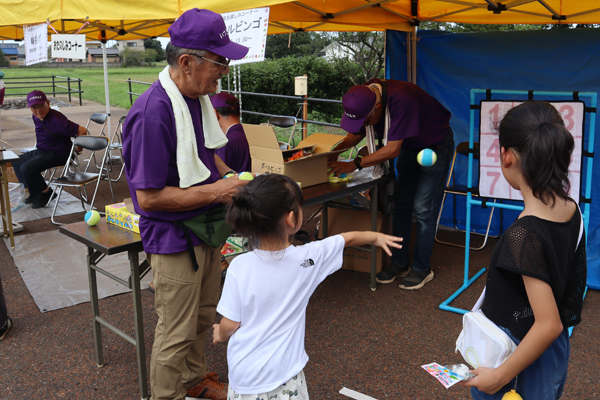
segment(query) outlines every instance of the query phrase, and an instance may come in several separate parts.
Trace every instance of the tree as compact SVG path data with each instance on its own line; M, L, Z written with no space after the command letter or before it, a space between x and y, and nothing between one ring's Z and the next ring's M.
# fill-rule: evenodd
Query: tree
M267 36L266 48L265 53L265 58L272 59L290 56L306 56L315 54L332 41L328 36L320 34L316 32L294 32L289 34L279 34Z
M333 61L338 68L345 72L345 76L355 84L361 84L371 79L375 78L382 77L385 64L385 55L384 36L383 32L340 32L332 38L340 50L333 57ZM359 66L359 71L348 62L352 62Z
M6 54L0 49L0 67L6 67L10 66L10 61L6 58Z
M143 64L146 55L145 51L134 50L134 48L125 47L121 52L121 57L123 61L123 67L130 66L138 66Z
M147 49L152 49L156 51L156 55L154 60L149 60L151 61L158 62L162 61L166 59L166 54L164 49L163 49L160 41L156 39L145 39L144 42L144 47Z

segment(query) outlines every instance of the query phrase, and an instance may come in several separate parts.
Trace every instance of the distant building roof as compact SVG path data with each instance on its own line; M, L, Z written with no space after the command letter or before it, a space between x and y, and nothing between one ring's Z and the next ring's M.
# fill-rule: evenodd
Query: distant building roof
M1 44L0 45L0 49L4 50L5 49L12 48L16 48L20 45L17 43L3 43Z
M0 48L0 50L2 50L5 55L18 55L18 51L17 48Z
M100 48L88 48L87 50L88 54L92 55L93 56L102 56L103 52L104 51ZM120 53L118 49L116 48L106 48L106 52L107 56L118 56Z

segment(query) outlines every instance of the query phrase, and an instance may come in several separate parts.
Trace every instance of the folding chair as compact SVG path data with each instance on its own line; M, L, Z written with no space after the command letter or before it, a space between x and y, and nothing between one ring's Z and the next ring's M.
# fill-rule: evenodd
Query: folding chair
M89 134L95 134L99 136L109 136L105 131L107 127L109 114L105 113L93 113L88 120L85 127ZM90 131L90 126L92 122L100 126L98 134L94 133L96 129L92 129L93 132ZM94 152L91 153L90 160L84 160L89 162L93 158L97 168L99 168Z
M123 174L125 166L123 158L122 130L123 123L125 122L126 116L122 116L119 120L111 138L111 142L109 146L109 150L108 167L112 172L112 166L121 164L121 168L118 176L116 179L112 179L113 183L119 181Z
M116 202L110 177L110 172L106 165L108 158L110 140L105 136L78 136L74 141L71 151L71 155L66 164L60 177L51 182L58 188L56 202L52 211L51 222L57 225L62 225L55 221L55 214L63 191L63 187L77 187L79 192L79 197L84 211L88 211L86 209L84 200L88 201L87 193L81 191L89 184L96 182L96 186L91 201L89 209L92 211L100 182L103 177L103 172L106 171L113 202ZM73 163L73 158L76 157L76 146L94 152L104 150L98 174L88 172L91 163L91 159L83 172L70 169Z
M456 247L465 247L465 245L458 243L447 242L438 238L438 231L447 195L451 194L454 198L453 219L454 229L460 232L465 232L465 230L460 229L457 224L456 215L456 196L467 196L468 191L467 185L455 183L454 169L456 164L457 155L468 156L469 152L469 142L461 142L455 150L441 205L437 221L435 235L435 240L439 243ZM489 234L495 207L490 207L490 212L487 226L485 234L477 232L472 232L472 234L483 236L484 238L482 245L479 247L470 246L470 250L480 250L484 248L489 237L496 238L500 236L490 236ZM474 159L479 160L479 143L475 142L473 155ZM471 191L472 197L479 197L479 187L472 187Z
M295 143L293 137L293 136L297 122L297 120L295 117L281 116L274 116L269 119L269 124L272 125L283 128L292 128L290 135L287 142L279 141L279 143L281 150L286 150L295 147Z

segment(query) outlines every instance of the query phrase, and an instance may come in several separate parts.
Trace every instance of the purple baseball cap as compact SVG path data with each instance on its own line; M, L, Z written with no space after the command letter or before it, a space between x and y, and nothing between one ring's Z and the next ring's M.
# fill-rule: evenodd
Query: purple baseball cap
M366 86L362 85L358 85L350 88L344 95L342 99L343 113L340 125L346 132L355 133L359 131L378 100L376 94Z
M225 23L221 15L206 9L193 8L184 12L168 29L171 43L175 46L183 48L203 50L207 50L225 58L237 60L243 58L248 53L249 49L230 40Z
M39 90L37 90L30 92L27 96L27 105L28 107L32 107L33 105L42 104L46 103L47 99L45 93Z
M239 109L239 102L237 98L231 94L224 92L216 94L211 97L211 101L214 108L227 107L233 107L237 106ZM229 103L227 102L229 99Z

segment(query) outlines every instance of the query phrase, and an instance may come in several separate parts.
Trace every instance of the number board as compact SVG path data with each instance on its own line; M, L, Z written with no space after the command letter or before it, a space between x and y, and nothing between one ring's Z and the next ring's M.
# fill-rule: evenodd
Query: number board
M502 173L500 165L500 149L498 135L498 128L499 122L510 109L522 103L515 101L485 101L481 101L480 127L480 155L479 178L479 189L481 197L486 197L511 200L523 200L521 192L512 188L505 179ZM573 136L575 140L575 146L569 169L569 176L571 187L569 194L573 199L578 200L580 192L580 181L582 161L583 133L584 127L585 103L576 101L568 102L550 102L560 113L568 130Z

